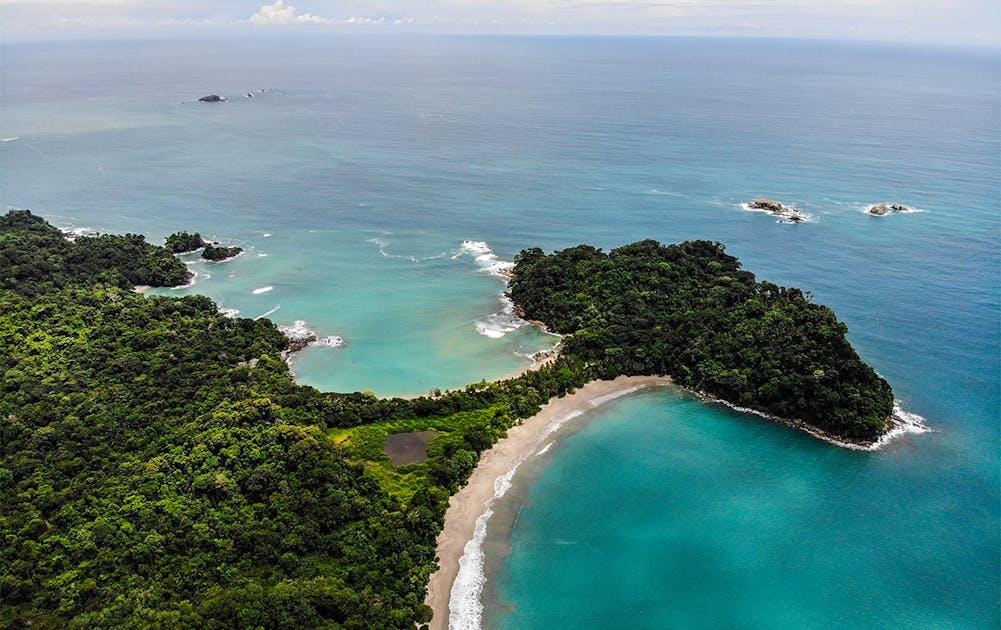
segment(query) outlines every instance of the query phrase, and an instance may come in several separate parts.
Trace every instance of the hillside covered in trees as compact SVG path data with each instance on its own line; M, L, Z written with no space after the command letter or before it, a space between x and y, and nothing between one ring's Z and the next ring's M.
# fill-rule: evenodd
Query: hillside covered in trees
M223 317L208 297L144 297L131 291L132 284L174 285L187 279L183 263L137 236L65 239L60 231L28 212L16 211L0 218L0 536L0 628L190 628L249 627L411 628L430 617L424 602L427 579L435 567L435 543L450 494L463 484L483 451L519 418L534 414L546 400L582 383L582 372L567 362L513 381L477 385L433 399L377 399L365 394L328 394L294 384L280 355L289 342L270 321ZM397 470L385 463L380 438L409 425L439 430L426 462ZM359 432L349 441L343 432L353 427Z
M758 408L850 427L839 435L870 436L879 431L890 400L889 387L857 358L833 314L794 290L756 282L714 243L662 247L651 240L605 254L583 246L549 256L532 249L519 255L511 292L529 315L570 336L558 361L519 377L411 400L322 392L294 383L281 356L290 343L270 321L223 317L208 297L145 297L130 290L136 284L167 286L186 282L187 270L171 253L135 235L65 238L59 230L24 210L0 217L0 592L0 628L206 628L245 627L412 628L428 621L431 611L423 602L448 499L465 482L484 450L547 401L602 376L639 373L671 373L685 384ZM395 468L382 448L387 433L436 430L425 462Z
M523 251L517 258L509 293L528 318L544 322L551 330L571 336L564 343L565 353L591 365L598 375L611 377L622 374L668 374L679 383L735 404L790 419L801 420L836 437L852 441L871 442L887 430L893 402L891 386L862 361L846 339L847 327L825 306L815 304L800 290L758 281L716 242L693 241L667 246L648 239L606 253L585 244L548 255L536 248Z

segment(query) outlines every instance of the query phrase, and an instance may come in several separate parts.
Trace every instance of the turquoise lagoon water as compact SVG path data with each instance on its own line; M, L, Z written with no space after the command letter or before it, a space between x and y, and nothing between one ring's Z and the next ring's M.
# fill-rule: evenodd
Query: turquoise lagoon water
M495 268L525 247L560 248L586 242L607 248L651 236L667 243L696 237L721 241L761 278L806 289L838 312L862 356L891 382L904 408L921 415L934 432L903 437L880 452L861 453L832 448L788 429L665 391L646 391L605 406L563 430L565 440L522 466L488 530L482 617L474 608L463 618L487 628L618 627L997 627L999 623L999 441L1001 214L1001 56L994 50L772 40L542 38L304 37L16 44L0 48L0 204L29 208L62 226L147 234L153 241L179 229L197 230L248 251L221 265L193 262L197 284L168 294L203 293L243 316L269 314L277 323L344 337L344 347L309 347L293 363L298 380L329 390L414 394L507 375L554 339L510 319ZM812 215L810 223L791 226L738 206L759 195L777 198ZM874 219L860 210L876 201L899 201L924 212ZM191 102L210 92L230 98L218 106Z

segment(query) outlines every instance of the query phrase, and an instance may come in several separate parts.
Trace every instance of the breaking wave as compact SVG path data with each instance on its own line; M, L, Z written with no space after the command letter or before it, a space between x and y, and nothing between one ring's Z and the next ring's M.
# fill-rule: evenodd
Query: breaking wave
M473 257L481 271L487 272L505 279L507 278L506 274L510 272L514 266L514 262L500 260L486 242L482 241L464 240L461 244L460 249L450 258L454 260L464 255L468 255Z
M502 305L502 310L492 314L483 320L479 320L475 324L477 332L490 338L497 339L502 337L508 333L521 327L528 323L516 314L514 302L506 295L501 292L500 297Z

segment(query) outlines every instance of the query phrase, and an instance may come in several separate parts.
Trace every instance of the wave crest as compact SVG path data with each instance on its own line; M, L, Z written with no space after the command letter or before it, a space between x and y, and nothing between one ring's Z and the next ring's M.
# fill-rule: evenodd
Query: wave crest
M474 258L480 270L497 276L506 279L507 275L514 267L514 263L511 261L500 260L487 243L483 241L463 240L459 250L450 258L454 260L464 255L468 255Z
M500 297L502 305L502 310L490 315L484 320L480 320L476 322L475 326L478 333L493 339L498 339L515 330L527 324L527 322L516 314L514 302L506 295L501 292Z
M482 545L487 533L487 524L494 513L492 507L495 501L504 496L511 487L513 478L521 462L494 481L494 496L487 501L484 512L477 518L473 538L468 541L464 547L463 554L459 561L459 570L453 583L449 601L449 630L480 630L483 608L481 593L486 580L484 569L484 554Z

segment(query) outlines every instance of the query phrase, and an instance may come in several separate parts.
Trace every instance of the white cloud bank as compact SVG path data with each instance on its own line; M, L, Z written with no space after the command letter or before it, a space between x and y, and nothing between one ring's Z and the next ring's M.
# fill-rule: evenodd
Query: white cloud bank
M285 4L284 0L277 0L271 5L263 5L254 15L249 18L249 22L258 25L316 24L331 24L333 20L309 13L299 14L294 6Z

